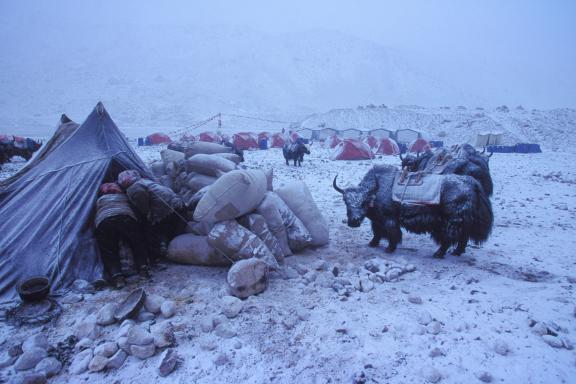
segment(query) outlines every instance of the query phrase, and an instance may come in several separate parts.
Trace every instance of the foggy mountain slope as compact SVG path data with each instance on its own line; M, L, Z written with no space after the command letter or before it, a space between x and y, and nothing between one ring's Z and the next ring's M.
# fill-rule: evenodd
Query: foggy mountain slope
M386 129L394 131L401 129L413 129L422 132L426 138L443 140L449 144L468 142L474 144L478 133L487 132L504 132L503 144L515 144L521 142L539 143L545 148L553 150L562 149L572 151L576 144L576 139L572 133L576 124L576 109L533 110L529 111L522 108L516 108L507 112L496 109L472 109L463 107L451 108L427 108L415 106L402 106L396 107L373 106L366 107L334 109L324 113L311 115L299 124L300 128L316 129L321 126L340 130L354 128L363 130Z
M33 130L46 125L52 126L54 118L64 111L72 116L82 116L100 99L113 111L120 125L176 126L200 120L218 112L241 112L270 117L296 120L315 111L341 105L367 104L374 101L436 105L456 100L463 103L475 99L436 82L430 76L414 71L399 57L379 45L339 33L313 31L279 35L266 34L242 27L119 26L99 25L88 29L79 24L46 30L41 38L23 35L0 43L5 54L0 57L0 87L0 126L18 129ZM18 34L5 28L2 34Z

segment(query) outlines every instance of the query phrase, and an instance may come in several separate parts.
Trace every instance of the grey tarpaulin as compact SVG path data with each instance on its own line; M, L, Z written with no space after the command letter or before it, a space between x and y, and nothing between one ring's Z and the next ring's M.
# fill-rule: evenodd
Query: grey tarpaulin
M150 178L151 174L107 113L102 103L98 103L85 122L76 128L74 123L63 117L53 138L46 144L46 148L33 159L31 164L14 176L0 183L0 278L0 299L7 300L16 296L15 287L18 282L31 275L44 275L50 278L53 289L63 288L79 278L91 281L101 277L103 269L94 235L94 218L98 187L101 183L112 181L122 169L136 169Z

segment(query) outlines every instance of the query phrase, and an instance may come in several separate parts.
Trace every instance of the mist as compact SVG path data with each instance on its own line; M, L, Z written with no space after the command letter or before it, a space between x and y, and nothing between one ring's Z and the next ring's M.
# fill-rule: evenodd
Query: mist
M0 2L0 124L13 128L53 125L61 112L81 120L100 99L122 123L129 126L180 126L219 113L244 113L295 121L315 112L367 104L417 104L426 106L457 105L492 107L503 104L546 109L576 106L576 51L572 46L576 36L576 3L569 1L402 1L317 1L313 2L215 1L196 4L185 1L42 1Z

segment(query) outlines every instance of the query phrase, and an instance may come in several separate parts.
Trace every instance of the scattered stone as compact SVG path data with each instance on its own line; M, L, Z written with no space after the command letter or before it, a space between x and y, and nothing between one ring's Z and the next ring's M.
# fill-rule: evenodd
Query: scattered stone
M440 322L436 321L433 321L426 326L427 330L427 333L435 335L439 334L442 330L442 325Z
M494 345L494 348L495 352L503 356L505 356L507 355L509 351L509 347L507 343L505 341L501 340L497 340Z
M243 301L236 297L232 296L224 296L221 301L222 307L222 313L228 318L234 318L240 313L243 308Z
M229 359L227 355L224 353L222 353L218 355L219 356L215 359L214 364L217 366L221 366L229 363Z
M160 377L166 377L176 369L179 364L180 359L178 355L174 349L170 348L164 351L160 358L160 363L158 369Z
M426 326L427 325L433 321L433 319L431 315L428 311L422 311L417 314L417 322L422 325Z
M91 339L87 338L83 338L76 343L75 348L76 352L79 352L84 350L88 348L92 348L94 341Z
M404 267L404 271L410 273L408 272L412 272L416 270L416 268L413 264L409 264Z
M392 281L398 278L402 273L403 272L402 269L395 267L394 267L390 269L385 273L386 280L391 281Z
M290 330L294 328L298 321L298 319L296 316L292 315L289 315L282 319L282 323L287 330Z
M335 279L332 273L328 272L321 272L316 275L316 277L315 281L316 285L320 286L324 288L330 288L334 283Z
M312 268L317 271L326 271L328 268L328 264L326 261L322 260L317 260L312 264Z
M302 308L300 308L296 310L296 315L301 321L305 321L309 320L311 315L310 312Z
M476 373L476 377L481 381L485 383L491 383L493 379L491 374L490 373L486 371L484 371Z
M445 356L446 355L444 351L442 349L435 347L437 348L432 349L429 354L429 357L433 358L441 356Z
M573 344L572 343L568 338L564 337L563 336L562 341L563 345L565 349L569 350L573 350L574 348Z
M442 377L440 373L436 368L428 366L429 367L424 367L422 370L422 375L427 381L432 383L436 383L440 381Z
M381 275L375 274L370 274L369 276L368 274L368 279L374 283L377 284L381 284L385 281L384 280Z
M158 295L153 294L151 295L147 295L144 302L144 308L149 312L154 314L158 314L161 310L161 306L164 300L164 298Z
M244 298L263 292L266 288L268 283L267 272L268 268L265 262L256 258L251 258L238 261L228 270L227 281L230 294L239 298Z
M21 344L17 344L12 346L8 349L8 355L12 357L16 357L22 354L23 353L22 346Z
M376 273L380 271L380 269L377 261L372 260L368 260L364 265L364 268L369 271L373 273Z
M106 366L108 362L108 358L100 355L95 355L91 360L88 366L88 369L92 372L98 372L103 370Z
M133 326L136 325L136 321L129 319L125 320L124 320L118 329L116 333L116 338L125 337Z
M147 345L153 343L153 337L148 331L144 329L140 326L133 326L129 331L127 335L127 344L132 345Z
M334 279L335 282L341 284L343 286L352 286L352 282L348 279L341 277L339 277Z
M146 296L145 292L142 288L138 288L131 292L117 307L115 314L115 318L119 321L123 321L126 319L135 317L144 304Z
M213 316L205 316L200 322L200 326L202 331L206 333L212 332L214 329L215 325Z
M545 335L548 333L548 329L546 325L545 324L541 322L536 322L538 323L535 323L531 330L534 333L541 336Z
M176 303L170 300L165 300L161 305L161 311L162 315L166 318L171 318L176 312Z
M240 349L242 348L242 344L240 340L236 340L233 346L235 350L236 349Z
M300 264L297 264L293 265L293 267L299 274L303 276L304 275L308 272L308 269L304 266Z
M43 373L47 378L49 378L58 374L62 368L62 363L54 357L47 357L38 363L35 368L35 372L39 373Z
M167 323L160 323L162 324L157 324L151 327L151 333L154 339L154 345L158 348L163 348L174 345L176 340L173 328L171 324Z
M127 353L130 353L130 344L128 344L127 340L129 339L126 336L118 338L118 344L119 348Z
M128 355L124 350L118 350L114 355L109 358L107 363L106 366L107 369L118 369L122 366L126 359Z
M49 344L47 339L45 335L43 334L38 333L38 334L33 335L26 339L23 343L21 347L22 352L26 352L36 348L38 348L46 350L49 348Z
M332 271L331 271L334 276L334 277L338 277L340 273L340 269L337 265L332 268Z
M69 368L69 372L76 375L84 373L88 368L90 361L92 360L93 354L91 349L86 349L75 356Z
M98 311L98 312L96 316L96 324L104 326L112 324L116 322L116 320L114 316L116 309L116 305L113 303L109 303L105 305Z
M568 276L566 277L568 282L568 283L572 284L576 284L576 276Z
M154 355L155 351L155 347L154 343L151 343L147 345L131 345L130 348L131 354L136 357L142 360L144 360Z
M560 338L550 335L543 335L542 338L547 344L555 348L563 348L564 346L562 341Z
M359 282L361 292L368 292L374 289L374 283L367 277L362 277Z
M4 353L1 359L0 357L0 369L3 369L13 365L18 358L18 356L10 356L7 352L5 355Z
M230 329L224 324L219 324L215 329L215 334L220 337L222 338L229 339L234 337L238 334L236 332Z
M84 299L84 295L80 294L69 293L62 298L60 302L63 304L74 304L80 302Z
M108 358L115 354L118 350L118 345L116 342L110 341L112 342L106 342L97 346L94 350L94 355L98 355L103 356Z
M45 375L42 373L25 373L20 375L13 378L10 382L10 384L43 384L47 383L47 379Z
M315 281L317 276L317 273L314 271L309 271L302 277L309 283L311 283Z
M136 319L139 322L145 322L150 321L155 319L155 317L154 313L146 311L141 311L138 315Z
M411 296L407 298L410 303L417 304L422 304L422 298L418 296Z
M83 293L87 294L91 294L95 293L95 288L92 284L85 280L79 279L78 279L73 282L71 289L74 292L83 294Z
M200 343L200 348L205 351L212 351L216 349L217 347L217 345L215 341L213 340L207 340Z
M76 326L75 332L75 336L79 339L88 338L94 340L98 338L101 333L101 327L97 324L95 316L90 316L85 318L81 323Z
M34 368L37 364L47 356L47 352L45 349L34 347L23 353L18 359L14 367L15 369L20 371L22 370L26 370Z
M300 275L297 270L291 267L285 267L282 271L282 275L283 279L288 280L292 279L296 279L300 278Z

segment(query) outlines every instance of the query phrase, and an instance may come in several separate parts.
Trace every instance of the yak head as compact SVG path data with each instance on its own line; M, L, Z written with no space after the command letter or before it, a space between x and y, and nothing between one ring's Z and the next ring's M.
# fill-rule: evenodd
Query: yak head
M366 216L370 207L372 206L373 202L374 191L367 191L366 189L359 187L350 187L345 189L339 188L336 182L337 174L333 181L333 186L335 190L343 195L343 199L345 203L347 212L347 225L351 227L359 227Z
M484 147L482 151L483 152L478 152L481 158L485 161L488 166L489 162L489 159L492 157L493 153L494 152L490 152L487 154L485 154L486 150L486 147Z
M406 166L410 172L417 172L418 170L419 165L420 161L420 153L418 152L416 156L409 154L403 157L401 153L400 152L399 157L401 161L401 167L403 170Z

